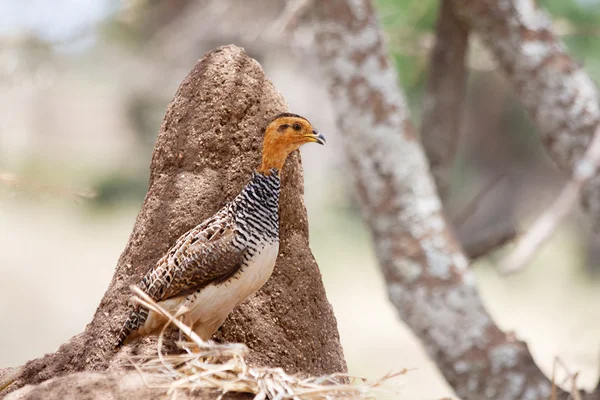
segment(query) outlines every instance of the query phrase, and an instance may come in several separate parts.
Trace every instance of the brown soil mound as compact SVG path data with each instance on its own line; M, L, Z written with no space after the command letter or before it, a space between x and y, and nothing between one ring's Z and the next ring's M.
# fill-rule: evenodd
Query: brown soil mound
M34 384L79 371L98 371L121 368L125 362L123 354L150 354L156 351L156 338L148 337L135 341L118 352L113 348L118 331L126 317L130 285L138 282L181 234L211 215L240 191L259 162L262 139L261 129L272 115L288 110L285 101L266 77L259 64L238 47L226 46L215 49L202 58L182 83L168 109L158 136L152 160L149 189L126 248L120 258L112 281L91 322L84 331L59 348L57 352L29 362L22 368L10 390L28 384ZM290 373L299 372L314 375L345 371L346 367L333 313L324 291L319 270L308 245L308 224L303 199L303 180L299 154L289 157L283 172L283 185L280 206L280 253L273 275L262 290L235 310L217 334L217 340L244 342L251 348L250 361L258 365L280 366Z

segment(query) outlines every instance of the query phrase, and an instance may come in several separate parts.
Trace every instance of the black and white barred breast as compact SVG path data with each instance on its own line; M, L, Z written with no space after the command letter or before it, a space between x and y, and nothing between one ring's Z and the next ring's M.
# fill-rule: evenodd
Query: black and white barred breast
M280 178L275 170L268 175L254 172L250 181L238 196L214 215L180 237L167 253L144 277L139 285L142 290L173 315L182 315L184 322L191 326L202 339L208 340L220 326L232 310L245 299L260 289L272 274L279 248L279 217L278 210L280 190ZM119 335L119 346L129 337L147 334L162 328L164 319L143 307L134 306Z

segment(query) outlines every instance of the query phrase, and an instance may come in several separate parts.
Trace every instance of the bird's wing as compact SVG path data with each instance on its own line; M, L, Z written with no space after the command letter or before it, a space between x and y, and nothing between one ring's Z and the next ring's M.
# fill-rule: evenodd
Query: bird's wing
M245 249L234 241L235 235L232 218L225 216L216 216L213 219L206 221L179 238L172 248L142 280L142 289L151 296L154 300L159 301L188 294L211 283L224 280L236 273L243 264Z

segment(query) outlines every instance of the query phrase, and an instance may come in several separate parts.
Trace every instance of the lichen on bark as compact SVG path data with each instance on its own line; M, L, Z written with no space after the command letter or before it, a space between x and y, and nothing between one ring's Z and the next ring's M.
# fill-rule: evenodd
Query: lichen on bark
M317 52L329 83L340 132L346 137L345 144L363 216L371 230L378 259L387 284L388 293L400 316L421 341L459 397L466 399L531 399L548 398L552 384L534 362L525 344L499 329L485 309L476 287L474 276L445 216L422 148L415 133L395 70L389 60L372 3L368 0L332 0L319 3L313 15L317 33Z
M564 44L552 31L552 19L532 0L450 0L459 16L481 37L492 52L519 99L533 120L549 154L559 167L569 172L583 155L600 120L600 99L596 84L576 62L570 57ZM600 175L588 182L582 194L582 205L589 214L591 223L596 230L600 229Z

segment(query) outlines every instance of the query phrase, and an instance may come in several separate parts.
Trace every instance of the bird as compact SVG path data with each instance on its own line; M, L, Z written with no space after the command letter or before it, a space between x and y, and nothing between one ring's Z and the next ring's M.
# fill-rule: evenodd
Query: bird
M259 290L267 281L273 272L279 249L279 203L281 180L280 174L288 155L306 143L326 144L324 136L314 129L306 118L290 113L282 113L271 118L264 129L262 160L259 167L253 172L250 180L238 195L213 215L178 238L162 258L146 273L137 286L155 302L173 315L181 316L183 320L202 340L207 341L217 331L234 308ZM164 317L139 304L131 304L129 314L118 335L117 349L133 338L155 333L167 323Z

